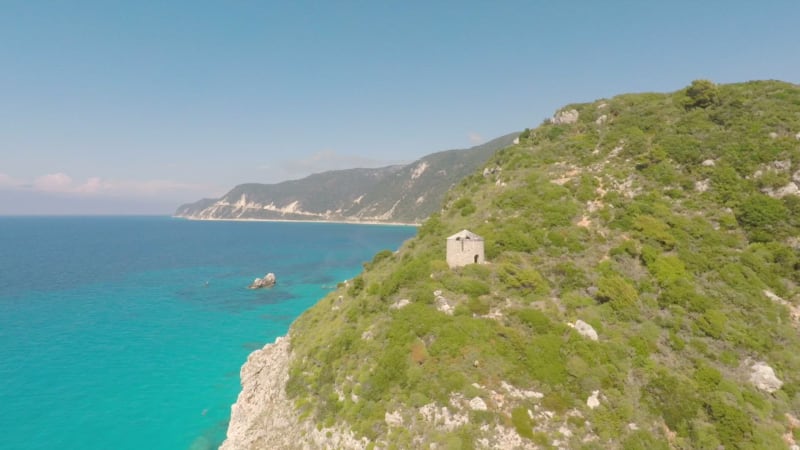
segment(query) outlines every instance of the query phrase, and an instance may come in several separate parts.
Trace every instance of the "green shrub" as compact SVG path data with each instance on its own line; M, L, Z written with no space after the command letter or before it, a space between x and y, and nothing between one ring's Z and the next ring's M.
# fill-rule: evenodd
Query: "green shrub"
M755 241L764 242L773 240L783 235L784 224L789 220L789 212L781 201L762 194L753 194L746 198L737 211L736 217L738 221L748 232L750 238Z
M572 407L571 397L559 391L553 391L543 397L542 402L542 406L546 409L557 413L558 414L562 414Z
M511 416L513 425L519 436L529 439L533 439L533 432L531 420L528 414L527 408L521 407L517 407L512 410L512 414Z
M563 261L556 264L553 269L553 274L558 280L559 286L562 291L575 290L581 289L589 287L589 282L585 272L572 261Z
M624 240L620 245L613 248L609 252L611 256L623 256L638 257L640 253L639 252L638 246L636 241L631 239Z
M465 217L475 212L476 211L476 207L472 200L468 197L462 197L453 204L453 209L459 210L461 216Z
M623 278L617 275L607 275L600 278L598 282L598 286L597 298L602 303L608 302L614 310L621 313L626 312L630 312L630 310L635 308L638 302L638 294L635 288Z
M534 336L525 350L525 365L529 371L531 378L552 386L558 386L563 384L567 381L566 358L562 351L563 343L562 335L546 334L542 335Z
M635 430L622 441L622 450L667 450L670 448L663 438L661 440L648 431L644 430Z
M686 108L706 108L719 102L719 91L716 85L712 82L708 80L694 80L686 90L687 99L685 104Z
M430 236L439 236L443 237L446 230L439 213L432 213L417 231L417 236L420 240Z
M523 309L515 312L514 315L516 316L536 334L545 334L554 330L552 321L547 316L547 315L540 311L535 309Z
M670 284L664 287L658 298L659 305L663 307L667 307L671 305L677 305L690 311L695 312L703 312L717 304L717 302L706 296L701 295L696 292L694 284L687 279L679 278Z
M722 379L721 373L716 369L707 365L702 365L694 372L694 379L702 393L707 394L713 393L717 390L718 386Z
M659 244L668 250L673 248L676 243L676 239L672 234L669 225L658 219L651 216L644 215L636 218L633 224L633 228L639 231L645 239Z
M471 297L467 303L467 307L471 313L481 316L488 314L490 311L490 304L488 301L480 299L476 297Z
M364 288L364 279L360 276L356 276L358 277L353 278L351 282L352 283L348 291L348 294L353 297L359 295Z
M526 269L510 263L502 263L499 268L499 274L502 281L510 288L532 290L537 293L544 294L549 291L548 283L540 273L534 269Z
M394 252L390 250L386 249L383 250L375 254L372 261L372 266L376 265L382 261L392 257L394 254Z
M726 448L743 448L748 440L752 438L754 429L752 420L740 407L731 404L719 395L715 395L706 405L706 409L716 428L719 439Z
M713 338L717 339L721 338L726 326L727 318L725 314L719 310L713 309L705 312L697 322L698 326L704 333Z
M655 412L661 415L669 428L682 436L687 436L692 422L697 415L701 405L696 393L696 388L691 380L670 375L667 371L663 370L644 387L645 400Z
M666 286L674 283L682 279L688 279L688 275L684 263L679 257L672 255L658 256L653 262L647 265L648 268L655 277L658 283L662 286Z
M477 297L489 294L490 292L490 286L483 281L458 275L453 275L444 278L442 281L446 288L451 291L457 293L464 294L470 297Z
M586 296L581 293L573 291L570 291L562 294L561 299L563 305L569 310L575 310L579 308L587 307L595 304L594 300Z

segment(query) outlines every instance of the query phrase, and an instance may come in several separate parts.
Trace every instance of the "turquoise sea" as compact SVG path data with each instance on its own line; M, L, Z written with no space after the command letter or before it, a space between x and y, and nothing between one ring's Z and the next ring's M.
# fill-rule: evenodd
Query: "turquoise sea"
M239 392L239 370L249 352L285 333L292 321L341 281L355 276L376 251L397 248L417 231L414 227L302 223L247 222L197 222L161 217L0 217L0 449L215 449L224 437L231 405ZM275 272L279 284L270 290L247 290L248 283L268 272Z

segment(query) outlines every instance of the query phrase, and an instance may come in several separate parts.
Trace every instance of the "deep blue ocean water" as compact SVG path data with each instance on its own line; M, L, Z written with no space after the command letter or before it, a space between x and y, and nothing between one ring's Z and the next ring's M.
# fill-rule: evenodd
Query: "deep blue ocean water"
M413 227L302 223L246 222L197 222L161 217L0 217L0 449L194 449L216 448L224 437L231 406L240 390L238 373L249 352L285 333L292 321L341 281L356 275L377 250L394 249L417 232ZM279 282L270 290L247 290L248 283L273 271Z

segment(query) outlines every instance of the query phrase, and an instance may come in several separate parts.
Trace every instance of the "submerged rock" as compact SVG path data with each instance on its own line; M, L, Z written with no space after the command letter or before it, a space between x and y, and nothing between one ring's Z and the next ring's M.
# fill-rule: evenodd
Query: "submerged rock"
M249 289L255 289L273 287L276 283L276 278L274 273L268 273L262 278L256 278L253 282L249 287Z

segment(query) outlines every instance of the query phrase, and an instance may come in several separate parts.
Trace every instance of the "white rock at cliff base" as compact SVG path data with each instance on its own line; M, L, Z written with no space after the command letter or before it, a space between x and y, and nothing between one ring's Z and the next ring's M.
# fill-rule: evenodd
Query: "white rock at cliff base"
M262 349L252 352L241 369L240 376L242 388L232 409L226 438L219 450L264 449L312 449L332 448L344 450L365 449L369 442L366 438L358 438L349 428L338 426L329 428L323 427L319 428L312 420L302 420L294 406L294 401L286 396L286 385L288 381L291 356L289 337L277 338L274 344L267 344Z

